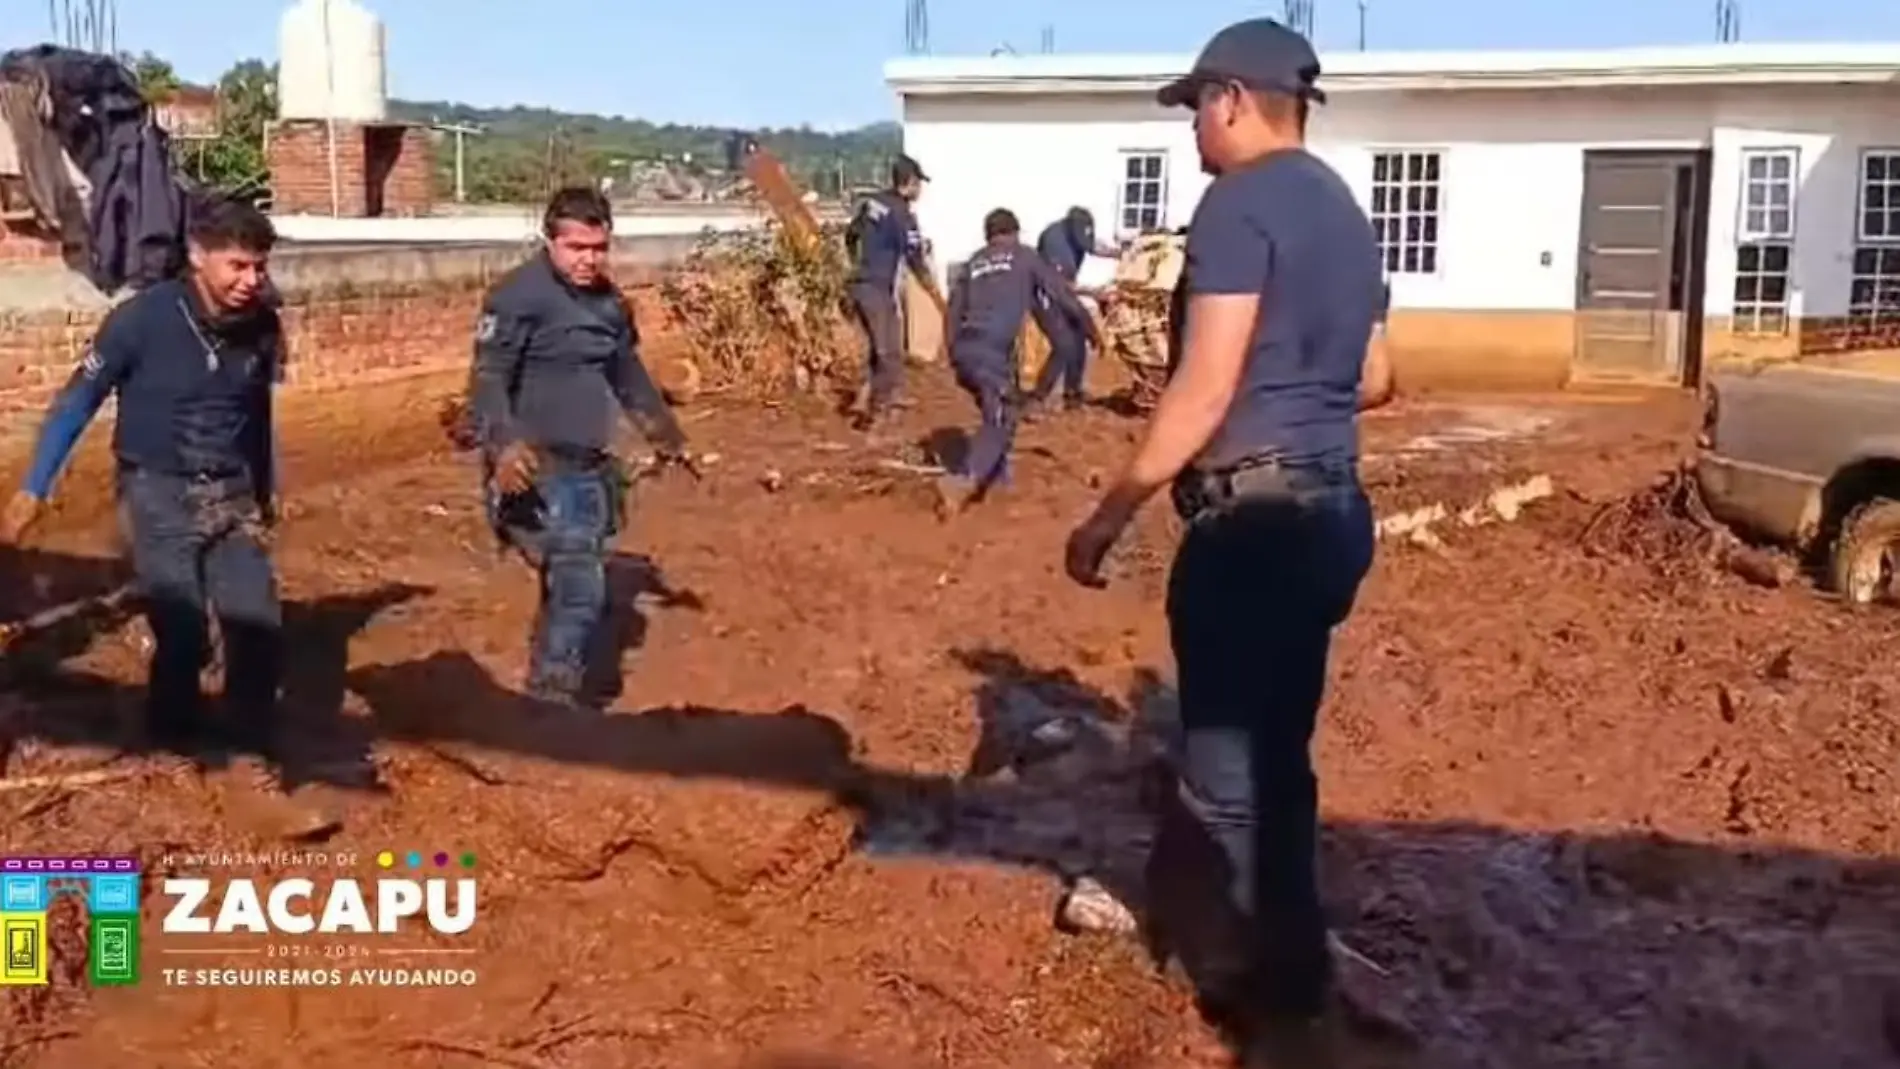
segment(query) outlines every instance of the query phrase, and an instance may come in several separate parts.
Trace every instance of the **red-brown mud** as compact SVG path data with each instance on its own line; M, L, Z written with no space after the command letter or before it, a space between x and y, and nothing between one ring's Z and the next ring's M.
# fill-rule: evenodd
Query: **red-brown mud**
M1107 591L1079 590L1060 577L1061 539L1129 450L1139 426L1103 411L1031 424L1010 490L947 528L931 516L923 447L867 448L817 410L706 407L687 414L699 446L720 454L703 484L670 475L642 485L614 579L626 620L623 695L605 718L531 707L516 698L535 587L523 565L497 556L476 508L470 462L438 454L370 467L355 452L326 463L326 434L408 421L434 431L433 407L355 400L293 444L292 507L279 544L293 650L287 693L308 773L337 782L304 788L347 820L323 850L368 878L379 850L477 854L481 912L453 963L480 971L478 988L187 988L163 983L160 969L444 967L428 939L163 936L148 922L142 986L88 991L78 979L79 909L59 907L54 986L6 990L0 1066L483 1066L1167 1066L1204 1064L1208 1041L1178 986L1156 976L1132 941L1058 934L1051 922L1061 876L1115 869L1147 834L1114 750L1140 682L1169 668L1159 598L1174 525L1155 508L1117 557ZM1417 1041L1404 1064L1447 1066L1890 1066L1900 1055L1900 685L1892 669L1896 615L1849 611L1803 586L1763 591L1712 570L1693 580L1579 545L1591 516L1679 460L1690 414L1681 402L1609 396L1415 406L1367 420L1367 479L1383 511L1475 503L1498 484L1547 473L1558 489L1514 522L1444 530L1437 548L1388 543L1339 642L1320 741L1328 894L1345 943L1372 963L1347 966L1355 995ZM225 791L114 751L137 707L142 625L90 618L6 655L5 776L48 776L109 761L134 779L0 792L0 853L137 852L154 873L175 855L278 849L237 823ZM101 531L76 521L35 552L4 561L7 618L114 580ZM982 732L1040 707L1104 729L1098 748L960 786ZM906 437L970 423L964 401L927 374ZM383 789L355 790L347 771L367 755ZM858 849L860 838L937 853L906 857ZM1392 1064L1391 1043L1364 1042L1361 1064Z

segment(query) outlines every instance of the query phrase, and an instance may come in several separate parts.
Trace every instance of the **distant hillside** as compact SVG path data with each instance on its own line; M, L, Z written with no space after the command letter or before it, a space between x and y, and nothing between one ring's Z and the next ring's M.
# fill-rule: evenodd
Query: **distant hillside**
M552 169L565 181L610 175L626 176L630 165L664 162L676 170L716 174L724 169L730 128L675 124L527 107L495 109L441 101L391 101L392 117L410 121L448 123L483 128L485 134L466 139L468 196L475 201L517 200L537 196ZM894 123L880 123L849 131L829 133L806 128L744 131L777 154L800 183L825 195L836 195L841 178L845 186L878 182L901 143L900 127ZM452 188L453 152L443 151L438 162L445 190Z

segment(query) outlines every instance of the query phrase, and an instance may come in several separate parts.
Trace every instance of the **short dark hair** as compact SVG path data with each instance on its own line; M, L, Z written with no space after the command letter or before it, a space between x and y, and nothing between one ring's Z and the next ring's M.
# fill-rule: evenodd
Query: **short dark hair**
M268 217L254 206L244 201L222 196L207 196L194 200L188 207L187 239L190 243L208 251L223 251L234 247L255 254L269 254L277 241L277 232Z
M583 186L572 186L557 190L549 199L544 216L543 233L551 238L557 232L559 222L567 221L591 227L611 228L613 224L611 205L605 195L595 188Z
M1000 237L1017 235L1021 232L1020 222L1013 212L1005 208L997 208L988 213L983 220L985 240Z

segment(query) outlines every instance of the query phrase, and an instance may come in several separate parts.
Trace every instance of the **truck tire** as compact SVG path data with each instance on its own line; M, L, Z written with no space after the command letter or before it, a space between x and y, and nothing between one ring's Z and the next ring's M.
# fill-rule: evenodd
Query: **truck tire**
M1876 497L1858 506L1845 517L1829 563L1831 586L1845 600L1854 604L1867 604L1900 595L1900 501Z

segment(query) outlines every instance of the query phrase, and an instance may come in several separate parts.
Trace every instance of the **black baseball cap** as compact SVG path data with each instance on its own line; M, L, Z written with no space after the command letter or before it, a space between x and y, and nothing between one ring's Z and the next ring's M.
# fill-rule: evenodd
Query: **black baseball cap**
M917 161L907 155L899 155L891 169L891 178L893 186L903 185L913 180L928 182L929 178Z
M1284 94L1323 104L1326 95L1314 85L1322 69L1317 55L1306 37L1274 20L1263 18L1233 23L1217 33L1202 50L1189 73L1159 90L1157 100L1165 107L1194 106L1202 88L1210 84L1235 83L1253 90Z

